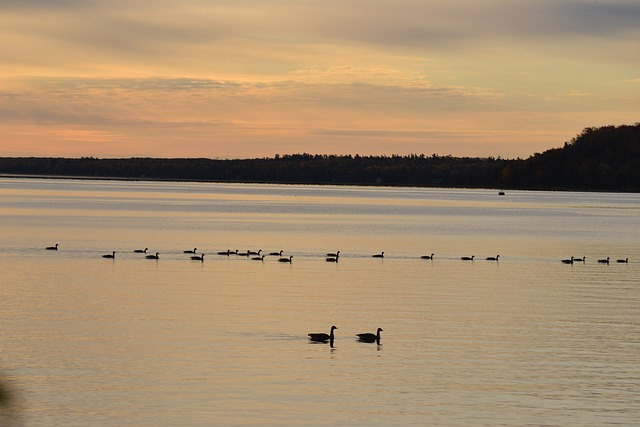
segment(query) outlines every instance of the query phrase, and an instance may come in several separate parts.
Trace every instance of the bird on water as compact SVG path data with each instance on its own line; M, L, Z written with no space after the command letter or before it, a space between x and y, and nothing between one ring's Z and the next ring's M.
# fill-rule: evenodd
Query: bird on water
M159 253L157 252L156 251L155 255L148 255L147 254L146 259L153 259L158 260L159 258Z
M628 263L628 258L624 258L626 259L618 259L617 262L620 263Z
M46 247L46 250L58 250L58 246L59 246L56 242L55 246L52 246Z
M586 261L586 257L584 255L582 258L578 257L573 257L573 261L576 262L584 262Z
M339 256L337 255L335 256L329 256L325 258L325 261L328 262L333 262L337 263L339 259Z
M204 261L204 258L205 254L201 254L200 256L195 255L190 257L192 261L193 260L200 261Z
M356 336L358 337L358 341L362 342L371 343L376 342L380 345L380 334L383 330L382 328L378 328L376 333L365 333L357 334Z
M278 251L280 252L270 252L269 255L274 256L282 256L283 250Z
M430 255L424 255L420 257L421 259L432 260L433 260L434 255L433 253Z
M573 264L574 262L574 258L573 256L569 259L565 259L561 260L562 263L567 264Z
M335 337L334 334L334 330L339 328L335 327L337 326L332 326L330 332L330 334L324 333L310 333L308 334L309 338L309 341L313 342L322 343L329 341L333 343Z
M376 254L372 255L372 257L377 258L383 258L384 256L384 252L379 253L381 254Z
M605 258L607 259L600 259L599 258L598 263L609 264L610 258L610 257Z
M107 254L101 256L104 258L109 258L114 259L115 257L116 251L113 251L112 254Z
M259 256L250 258L253 260L260 261L264 261L265 255L263 255Z
M500 256L501 255L497 255L494 257L487 257L486 260L491 261L498 261Z
M146 253L148 249L148 248L143 249L145 250L140 249L136 249L135 248L134 253Z
M466 256L462 257L461 256L461 260L466 261L473 261L475 256L476 255L472 255L471 257Z
M190 253L195 254L197 250L197 248L192 249L194 250L186 250L182 252L185 253L187 254Z
M336 258L339 257L340 253L339 249L336 253L327 253L326 256L328 257L332 257Z
M277 261L281 262L286 263L291 263L292 261L293 256L288 257L290 258L281 258Z

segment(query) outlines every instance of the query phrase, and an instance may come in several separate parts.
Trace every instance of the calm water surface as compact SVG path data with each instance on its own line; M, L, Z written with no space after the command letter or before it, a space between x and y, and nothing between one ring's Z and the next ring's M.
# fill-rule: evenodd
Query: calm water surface
M0 179L0 263L2 271L0 314L0 374L16 393L14 410L0 415L1 425L34 426L396 426L400 425L475 426L640 426L640 194L509 192L500 198L494 190L339 187L14 179ZM263 262L216 253L228 250L278 252L294 257L291 265L268 255ZM308 343L308 332L328 332L331 325L337 326L335 345ZM354 334L373 331L383 327L381 345L356 342ZM195 248L206 256L204 262L193 261L182 251ZM132 250L147 248L161 259L149 260ZM342 251L338 263L326 263L324 253ZM586 261L565 266L560 259L586 256ZM117 250L114 261L101 257ZM59 242L58 252L43 249ZM500 253L500 262L484 260ZM613 261L607 265L596 261L608 257ZM434 252L434 261L419 258ZM629 257L628 265L614 261ZM370 256L384 251L384 259ZM475 255L474 262L459 259Z

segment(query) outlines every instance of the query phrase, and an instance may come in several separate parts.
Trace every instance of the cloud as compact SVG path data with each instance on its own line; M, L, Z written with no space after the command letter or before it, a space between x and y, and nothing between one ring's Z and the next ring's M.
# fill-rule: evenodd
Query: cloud
M122 0L11 1L3 2L0 34L32 47L34 55L40 54L39 44L67 49L56 51L60 58L44 57L63 67L80 66L83 59L105 68L123 60L129 64L140 64L143 69L179 68L180 63L187 69L199 63L198 73L208 64L214 69L231 68L249 70L261 60L290 68L295 59L286 56L289 51L298 56L300 46L329 51L331 46L339 50L370 49L387 54L392 52L422 56L444 49L463 52L496 40L513 46L552 41L557 45L576 38L600 38L615 40L639 34L640 3L633 0L592 1L588 0L540 0L536 1L510 0L427 2L420 0L326 0L322 2L279 0L267 2L254 0L215 2L201 0L128 2ZM35 61L25 52L16 52L9 49L4 58ZM236 60L235 68L221 63L227 60ZM589 45L581 48L588 53Z

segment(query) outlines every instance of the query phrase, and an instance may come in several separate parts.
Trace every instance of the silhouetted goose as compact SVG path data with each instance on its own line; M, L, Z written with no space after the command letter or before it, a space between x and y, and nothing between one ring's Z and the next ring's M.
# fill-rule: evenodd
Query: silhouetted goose
M339 256L337 255L335 256L330 256L325 259L326 262L338 262L339 258Z
M432 260L434 256L433 252L431 255L426 255L419 257L422 259Z
M329 341L333 342L334 340L334 330L338 328L336 326L332 326L330 332L330 334L322 333L310 333L308 334L309 338L310 341L315 342L325 342Z
M190 253L195 254L197 250L197 248L192 249L194 250L187 250L183 251L183 253L188 254Z
M147 254L146 259L155 259L155 260L159 259L159 253L157 252L156 251L155 255L148 255Z
M134 252L135 253L146 253L148 249L149 248L145 248L144 250L139 249L135 249Z
M335 257L333 258L339 257L340 251L335 252L337 253L327 253L326 256L329 257Z
M241 256L248 257L250 254L250 252L248 251L244 252L241 253L237 252L236 253L237 256Z
M250 259L254 260L259 261L264 261L264 259L265 255L262 255L258 257L253 257Z
M106 254L101 256L104 258L113 258L111 259L115 258L115 256L116 252L114 251L113 250L112 254Z
M624 258L626 259L618 259L617 262L620 263L628 263L628 258Z
M204 261L204 258L205 254L201 254L200 256L195 255L190 257L192 261L193 260L200 261Z
M486 260L491 261L498 261L500 256L501 255L497 255L494 257L487 257Z
M574 259L573 255L570 259L565 259L561 260L562 263L569 264L573 264L574 260Z
M384 330L382 328L378 328L376 333L365 333L357 334L358 340L362 342L371 343L375 342L380 343L380 332Z
M55 246L52 246L46 247L46 250L58 250L58 246L59 246L56 242Z
M254 251L248 251L247 253L250 255L260 255L262 251L261 249L256 252Z
M610 258L610 257L605 258L607 259L602 259L598 260L598 264L599 263L609 264Z
M473 261L475 256L476 255L472 255L471 257L464 256L466 257L461 257L461 260L466 261Z
M290 258L281 258L277 261L281 262L286 263L291 263L292 261L293 256L288 257Z
M377 258L383 258L384 256L384 252L379 253L381 254L376 254L372 255L372 257Z
M283 250L278 251L280 252L272 252L268 255L275 256L282 256Z
M232 253L233 253L230 249L226 251L217 252L218 255L224 255L228 256Z
M575 263L576 262L584 262L586 261L586 257L584 255L582 258L576 257L572 257Z

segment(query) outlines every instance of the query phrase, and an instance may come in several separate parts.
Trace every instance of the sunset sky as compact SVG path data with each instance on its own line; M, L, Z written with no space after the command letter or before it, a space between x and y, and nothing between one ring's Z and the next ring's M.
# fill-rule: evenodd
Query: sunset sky
M383 155L417 153L462 156L524 157L561 145L588 127L640 123L640 0L444 0L258 0L0 0L0 156L253 158L295 153Z

